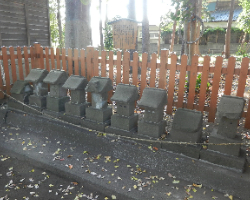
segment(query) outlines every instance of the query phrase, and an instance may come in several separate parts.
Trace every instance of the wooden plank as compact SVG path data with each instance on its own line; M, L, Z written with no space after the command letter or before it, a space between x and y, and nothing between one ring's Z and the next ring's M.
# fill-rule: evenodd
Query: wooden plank
M193 109L193 106L195 94L196 84L197 74L198 58L200 58L196 55L195 54L192 58L192 61L190 73L189 88L188 98L187 107L189 109Z
M168 95L167 110L167 114L172 114L173 101L175 85L175 76L176 70L177 58L176 54L171 54L171 58L170 73L169 78Z
M106 77L106 51L102 51L101 54L101 77Z
M23 70L22 61L21 47L17 47L17 51L18 61L19 77L20 80L24 80Z
M40 54L40 49L41 45L39 43L35 43L34 45L35 57L35 68L41 68L40 61L40 56L39 58Z
M204 109L205 102L207 89L207 85L209 72L210 61L210 57L209 56L205 56L204 58L203 69L202 73L200 89L199 96L199 108L198 110L202 112Z
M25 65L25 77L28 75L30 70L29 67L28 52L28 48L25 46L23 49L24 53Z
M68 72L70 77L73 73L72 58L73 60L72 55L72 50L70 47L68 50Z
M6 90L7 94L11 95L10 94L10 90L11 88L10 81L10 77L8 64L7 51L6 47L2 47L2 51L3 61L4 72L6 83L6 88L7 92Z
M186 71L188 58L187 55L182 55L181 60L181 66L179 80L178 97L177 109L178 108L182 108L183 106L183 101L185 85L186 75Z
M49 71L50 71L50 67L49 58L49 49L47 46L45 49L45 56L46 68L45 69Z
M92 61L91 61L93 57L94 53L94 47L88 46L86 50L87 56L87 62L86 60L87 66L87 80L90 81L93 76L93 68ZM87 95L87 101L90 102L91 102L92 96L91 98L91 93L88 92Z
M16 67L14 53L14 48L12 47L9 48L11 62L11 66L12 78L13 83L15 83L17 80L17 76Z
M245 128L250 129L250 104L248 103L248 105L246 116L245 123ZM250 102L250 98L249 97L249 101L247 102Z
M235 67L236 59L235 57L230 57L228 60L227 72L226 73L225 88L224 94L226 95L230 95L231 93L232 84L234 72Z
M51 67L53 71L55 68L55 61L54 57L55 59L54 53L54 49L52 46L50 49L50 54L51 52L50 56L51 54L50 60L51 58Z
M39 61L40 59L40 68L43 69L44 69L44 57L43 53L44 55L43 48L41 45L40 49L40 53L39 51L40 55L38 56L40 56Z
M31 68L33 69L37 67L35 67L34 56L34 47L32 46L30 46L30 52L31 64Z
M78 57L79 53L78 55L78 49L74 49L74 59L73 57L74 65L74 73L75 75L79 75L79 66Z
M59 60L60 54L60 49L58 48L56 48L56 59L57 65L56 69L57 69L61 70L60 59Z
M98 64L99 51L97 50L94 51L93 60L93 76L99 76L99 62Z
M126 51L125 53L124 51L123 62L123 83L125 84L129 84L129 77L130 61L130 52Z
M119 85L117 84L121 83L121 58L122 56L121 51L118 51L117 54L117 64L116 65L117 71L116 84Z
M81 58L80 56L81 66L81 76L85 76L84 77L86 76L86 72L85 69L86 71L85 62L85 50L83 49L81 49L80 54Z
M243 97L245 89L246 82L248 70L249 64L249 58L246 57L242 59L241 67L240 72L240 76L238 82L237 96L239 97Z
M168 61L167 62L168 56L169 51L167 50L161 50L160 68L159 81L159 86L157 87L164 89L166 89L166 64Z
M64 47L62 50L62 70L67 71L66 64L66 51Z
M138 78L138 67L139 61L138 52L134 52L133 55L133 67L132 65L133 69L133 73L132 71L133 79L133 85L137 86Z
M147 63L148 55L147 53L143 53L142 56L142 61L141 74L140 89L140 98L142 95L143 91L145 88L147 83L146 82L147 76L146 78L147 67Z
M219 85L221 74L222 65L223 61L223 57L219 56L216 59L214 75L213 79L212 92L210 102L210 106L208 118L208 122L214 122L216 112L217 102L217 98L219 87Z
M109 51L109 62L108 60L109 66L109 78L111 79L112 83L113 86L113 51ZM112 103L110 99L111 98L113 94L113 90L112 90L108 92L108 102L111 103Z
M150 82L149 86L151 87L155 87L156 71L157 58L157 54L153 53L152 56L150 64L151 71L150 72Z

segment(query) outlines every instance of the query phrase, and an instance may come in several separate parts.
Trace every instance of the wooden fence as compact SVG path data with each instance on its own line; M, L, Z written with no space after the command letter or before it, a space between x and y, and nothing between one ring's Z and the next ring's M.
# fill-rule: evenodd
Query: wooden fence
M151 61L147 62L148 54L143 52L141 62L137 52L134 53L133 60L130 60L130 55L128 51L123 54L119 51L115 57L113 52L101 51L101 57L99 57L99 52L92 47L87 47L87 50L68 49L66 54L66 49L57 49L54 55L54 48L47 48L43 49L38 43L33 46L21 48L17 47L15 54L14 48L10 47L8 52L6 47L2 47L0 55L0 63L2 60L3 66L0 75L4 79L0 79L0 88L10 94L11 84L18 79L22 80L28 75L31 68L41 68L49 70L54 69L61 69L67 71L71 76L72 74L85 76L88 81L94 76L110 77L114 84L123 83L127 84L140 85L140 92L146 87L156 87L166 89L168 93L167 114L172 114L173 107L179 108L182 107L208 112L208 122L214 122L217 104L219 87L222 73L225 76L224 95L231 95L232 84L234 74L239 76L236 96L243 97L247 78L250 74L249 63L249 58L242 58L241 68L235 68L236 58L232 57L228 58L228 66L222 68L223 62L223 58L219 56L216 58L215 65L211 66L209 56L205 56L203 65L198 65L198 56L193 56L191 65L187 65L188 58L185 54L181 58L181 63L177 64L177 56L174 54L169 55L169 50L161 50L161 55L160 62L157 62L157 55L152 53ZM208 77L213 73L212 84L209 102L205 106L206 98ZM202 73L199 95L199 99L195 102L197 73ZM250 105L243 114L245 118L245 127L250 129ZM190 76L189 91L186 98L184 98L186 90L185 87L186 75L186 71L190 71ZM141 68L141 73L138 77L138 68ZM4 94L0 93L0 99L4 98ZM132 66L132 74L130 74L130 66ZM112 91L109 95L111 97Z

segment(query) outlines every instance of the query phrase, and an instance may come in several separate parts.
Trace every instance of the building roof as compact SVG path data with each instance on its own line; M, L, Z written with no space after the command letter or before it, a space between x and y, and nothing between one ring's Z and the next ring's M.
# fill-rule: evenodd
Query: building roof
M217 10L213 12L211 12L211 16L212 20L210 21L215 22L228 21L229 17L230 9L219 9L221 10ZM235 8L233 17L233 21L236 21L239 15L242 11L242 8L240 7L236 7L238 8Z

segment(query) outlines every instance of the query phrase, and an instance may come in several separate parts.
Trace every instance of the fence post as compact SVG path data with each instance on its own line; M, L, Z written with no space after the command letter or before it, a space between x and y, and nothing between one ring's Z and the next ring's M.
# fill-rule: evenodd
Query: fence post
M88 82L89 82L93 75L93 67L92 67L93 65L92 60L94 53L94 47L88 46L86 50L86 55L87 53L86 57L87 71L86 79L87 77ZM87 101L90 102L91 102L91 93L88 92L87 97Z
M34 58L35 56L34 65L35 63L35 68L41 68L41 63L39 62L40 60L40 55L41 57L40 50L41 45L38 43L34 43L35 54Z

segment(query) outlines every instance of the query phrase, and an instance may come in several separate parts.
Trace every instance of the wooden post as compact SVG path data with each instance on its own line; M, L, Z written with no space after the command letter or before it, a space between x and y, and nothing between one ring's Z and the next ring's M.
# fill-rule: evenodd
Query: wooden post
M86 76L88 81L90 81L91 77L92 79L93 73L93 67L92 67L93 65L92 60L94 53L94 47L88 46L86 50L87 56L86 62L87 66L87 76ZM87 101L90 102L91 102L91 93L88 92L87 95Z
M34 43L35 53L35 68L41 68L40 57L41 56L40 53L40 49L41 45L38 43Z

